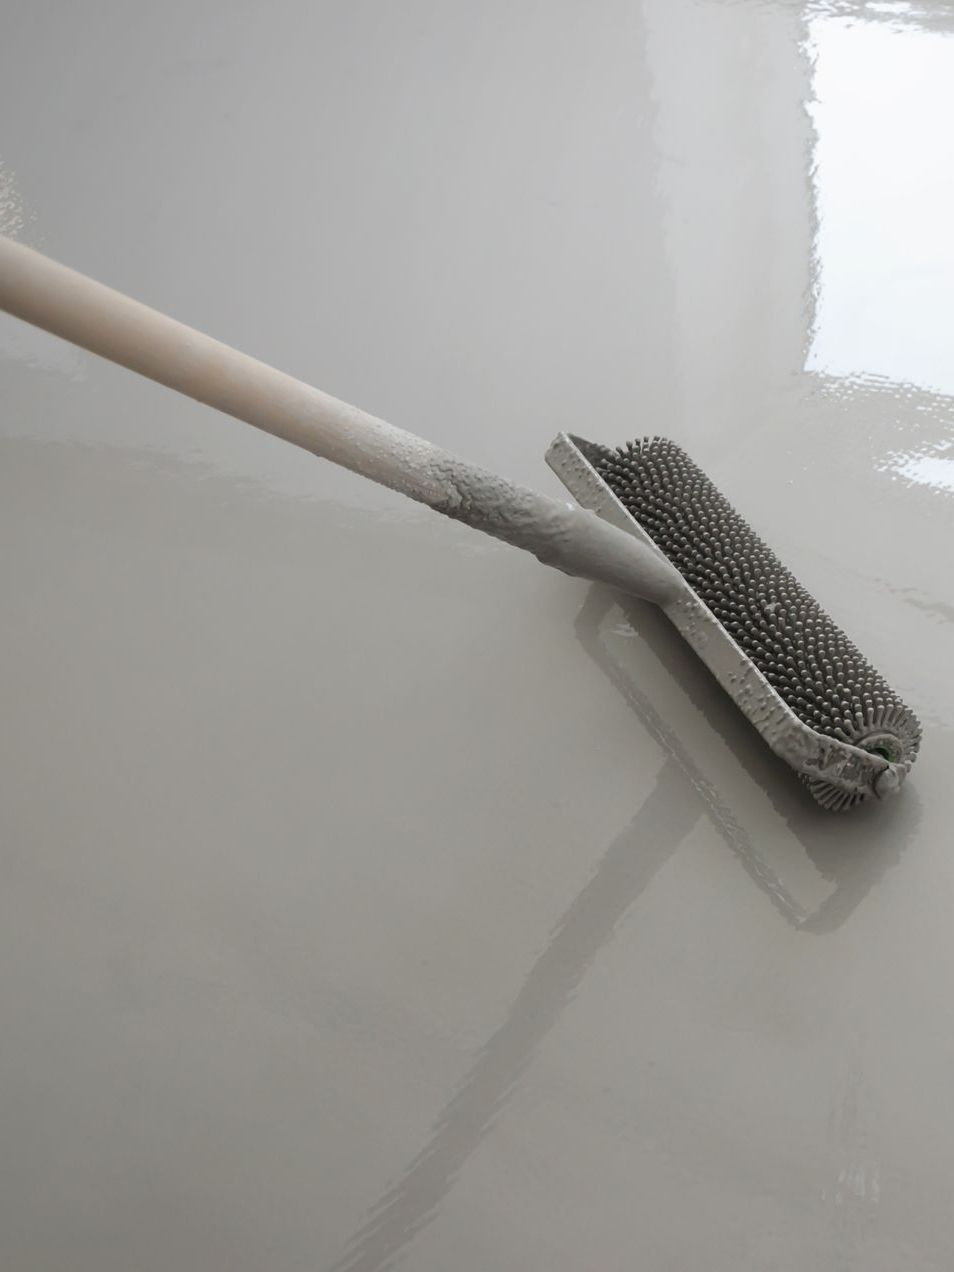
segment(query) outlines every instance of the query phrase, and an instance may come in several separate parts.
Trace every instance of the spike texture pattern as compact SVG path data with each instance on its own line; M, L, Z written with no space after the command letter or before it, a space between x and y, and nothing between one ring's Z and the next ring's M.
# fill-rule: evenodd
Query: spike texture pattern
M586 455L608 486L659 547L797 717L818 732L878 752L893 762L913 762L919 746L921 730L917 718L847 637L679 446L663 438L637 440L615 450L589 444ZM812 793L823 803L835 808L857 801L825 783Z

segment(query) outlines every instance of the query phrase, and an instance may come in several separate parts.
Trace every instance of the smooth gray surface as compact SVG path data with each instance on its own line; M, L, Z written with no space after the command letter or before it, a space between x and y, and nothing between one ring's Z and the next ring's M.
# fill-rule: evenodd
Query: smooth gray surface
M0 1264L5 1272L511 1270L948 1269L953 1241L952 811L952 412L947 228L954 219L948 115L954 39L949 6L662 0L549 3L24 4L6 3L0 45L0 225L62 260L508 476L557 493L542 452L560 428L611 441L658 429L685 445L923 716L924 752L900 801L840 819L815 810L653 611L627 607L367 484L6 320L0 324L0 582L3 586L0 759Z

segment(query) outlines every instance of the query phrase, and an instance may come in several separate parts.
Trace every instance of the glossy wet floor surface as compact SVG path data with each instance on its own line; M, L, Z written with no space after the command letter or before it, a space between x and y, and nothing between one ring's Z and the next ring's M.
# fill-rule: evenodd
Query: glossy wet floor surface
M0 322L0 581L3 585L0 756L0 1266L12 1272L510 1270L941 1270L950 1267L954 1047L951 824L954 420L951 144L954 25L948 5L647 0L631 4L346 4L71 6L13 5L0 50L0 229L293 373L522 482L558 493L542 453L562 428L610 443L660 431L687 448L923 718L923 753L900 800L838 819L814 808L656 612L560 575L329 466L6 319Z

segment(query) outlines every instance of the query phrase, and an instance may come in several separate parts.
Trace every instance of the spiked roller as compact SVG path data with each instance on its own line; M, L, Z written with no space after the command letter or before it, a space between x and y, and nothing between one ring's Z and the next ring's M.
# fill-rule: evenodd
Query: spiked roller
M0 235L0 308L142 375L400 492L445 515L526 550L548 565L652 600L662 608L772 748L800 774L819 803L834 810L897 792L917 754L921 730L912 712L678 446L659 438L632 443L616 451L561 433L547 458L583 508L545 496L477 467L402 429L395 427Z
M881 798L898 790L917 755L921 732L917 718L836 624L680 447L664 438L639 439L615 450L563 433L549 449L547 460L579 502L660 552L678 570L685 587L661 607L773 749L799 773L819 803L833 810L847 809L872 796Z

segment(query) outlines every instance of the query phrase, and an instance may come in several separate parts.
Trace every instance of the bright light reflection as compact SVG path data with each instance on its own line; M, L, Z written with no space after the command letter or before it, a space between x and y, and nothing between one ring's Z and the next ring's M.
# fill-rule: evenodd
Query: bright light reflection
M954 37L885 23L820 17L809 24L816 64L812 113L817 133L815 183L819 226L816 246L820 267L820 291L808 368L837 376L871 374L954 394Z
M906 459L896 464L893 471L917 483L954 492L954 459L935 456L919 456Z

